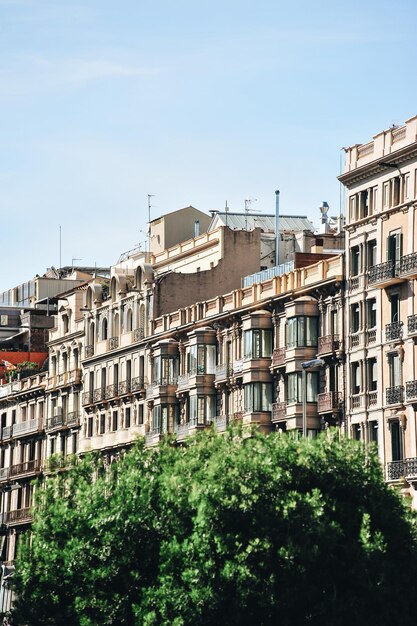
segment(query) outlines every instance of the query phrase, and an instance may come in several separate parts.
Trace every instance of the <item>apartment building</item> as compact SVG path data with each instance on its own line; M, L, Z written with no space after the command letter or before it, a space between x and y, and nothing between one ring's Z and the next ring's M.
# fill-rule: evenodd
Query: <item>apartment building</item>
M151 222L149 251L135 250L123 254L107 276L88 277L56 296L54 322L49 334L47 370L0 387L1 438L0 443L0 492L3 576L0 591L0 606L10 606L10 584L19 536L30 527L34 478L73 463L74 456L100 450L105 463L110 463L140 435L150 447L167 434L175 435L178 444L195 431L214 426L221 432L231 420L241 421L244 426L256 425L262 430L302 430L304 417L311 437L328 424L343 424L344 371L343 352L343 255L337 254L341 233L327 233L329 251L323 251L323 236L316 238L303 221L297 237L304 231L304 252L295 252L289 265L265 269L263 253L267 228L240 229L219 224L202 232L196 227L192 239L183 238L199 216L194 208L180 210L182 220L189 218L183 237L178 230L169 249L153 248L152 241L165 241L164 224L170 225L170 219ZM304 386L301 364L320 355L320 368L307 372ZM306 392L306 410L303 414L303 393Z
M381 460L385 467L387 480L402 487L413 499L413 505L417 506L415 483L417 476L416 426L417 386L416 338L417 334L417 302L415 294L415 280L417 273L417 117L413 117L400 127L393 127L379 133L367 144L356 145L346 149L345 171L339 178L346 188L347 200L346 232L347 268L346 318L349 341L347 348L347 387L346 412L351 436L366 442L373 441L377 444Z

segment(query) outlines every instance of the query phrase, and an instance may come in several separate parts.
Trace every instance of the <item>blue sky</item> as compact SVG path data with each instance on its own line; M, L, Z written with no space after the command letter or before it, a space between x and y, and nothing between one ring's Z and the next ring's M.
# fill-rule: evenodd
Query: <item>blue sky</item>
M154 194L152 218L191 204L204 211L223 208L227 199L230 210L243 210L245 197L257 198L254 208L274 212L274 189L281 189L281 211L288 214L306 214L317 222L319 203L327 199L333 215L339 211L339 167L341 146L368 142L374 133L417 114L416 43L417 4L410 1L349 2L307 1L186 0L145 2L141 0L0 0L0 244L1 248L0 291L18 284L59 263L59 225L62 229L62 262L69 265L75 257L83 264L107 265L115 262L122 252L145 240L148 193Z

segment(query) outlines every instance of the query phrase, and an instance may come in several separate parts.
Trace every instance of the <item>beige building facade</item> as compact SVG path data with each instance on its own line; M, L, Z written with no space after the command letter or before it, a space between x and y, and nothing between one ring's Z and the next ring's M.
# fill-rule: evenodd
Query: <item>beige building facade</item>
M366 442L373 441L377 444L381 460L385 467L387 480L402 487L413 499L414 506L417 506L415 486L417 478L416 419L417 395L417 356L415 339L417 332L417 302L415 292L415 281L417 270L417 117L413 117L400 128L391 128L378 134L368 144L352 146L346 150L345 172L339 178L346 188L347 197L346 218L346 253L347 275L346 310L348 344L346 369L348 394L346 405L347 420L351 435Z

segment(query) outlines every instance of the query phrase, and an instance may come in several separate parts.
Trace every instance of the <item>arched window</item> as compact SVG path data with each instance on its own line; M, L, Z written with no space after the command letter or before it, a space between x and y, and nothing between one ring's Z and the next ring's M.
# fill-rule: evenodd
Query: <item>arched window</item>
M104 318L102 322L102 340L107 340L108 338L108 325L107 318Z
M117 297L117 280L115 276L113 276L111 280L110 293L111 298L112 302L115 302Z
M94 322L91 322L89 327L88 344L90 345L94 345L95 341L95 326Z
M143 304L141 304L139 310L139 326L142 330L144 335L145 335L145 321L146 323L145 316L145 305Z
M142 289L142 268L140 267L139 266L136 270L135 281L135 287L138 289Z
M133 327L133 322L132 309L130 308L127 309L126 318L126 332L132 331Z
M93 299L92 294L92 290L90 286L87 290L86 301L86 309L87 307L90 311L92 308Z

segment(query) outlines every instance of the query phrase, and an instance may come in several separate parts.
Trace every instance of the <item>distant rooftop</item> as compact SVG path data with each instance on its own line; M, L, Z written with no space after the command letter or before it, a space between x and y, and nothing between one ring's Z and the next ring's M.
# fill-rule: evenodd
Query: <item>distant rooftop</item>
M258 227L264 231L275 232L275 214L263 214L239 213L212 211L212 220L207 231L211 231L220 226L227 226L231 229L244 230L252 230ZM308 230L314 232L314 227L312 223L306 216L290 215L279 215L279 231L301 231Z

